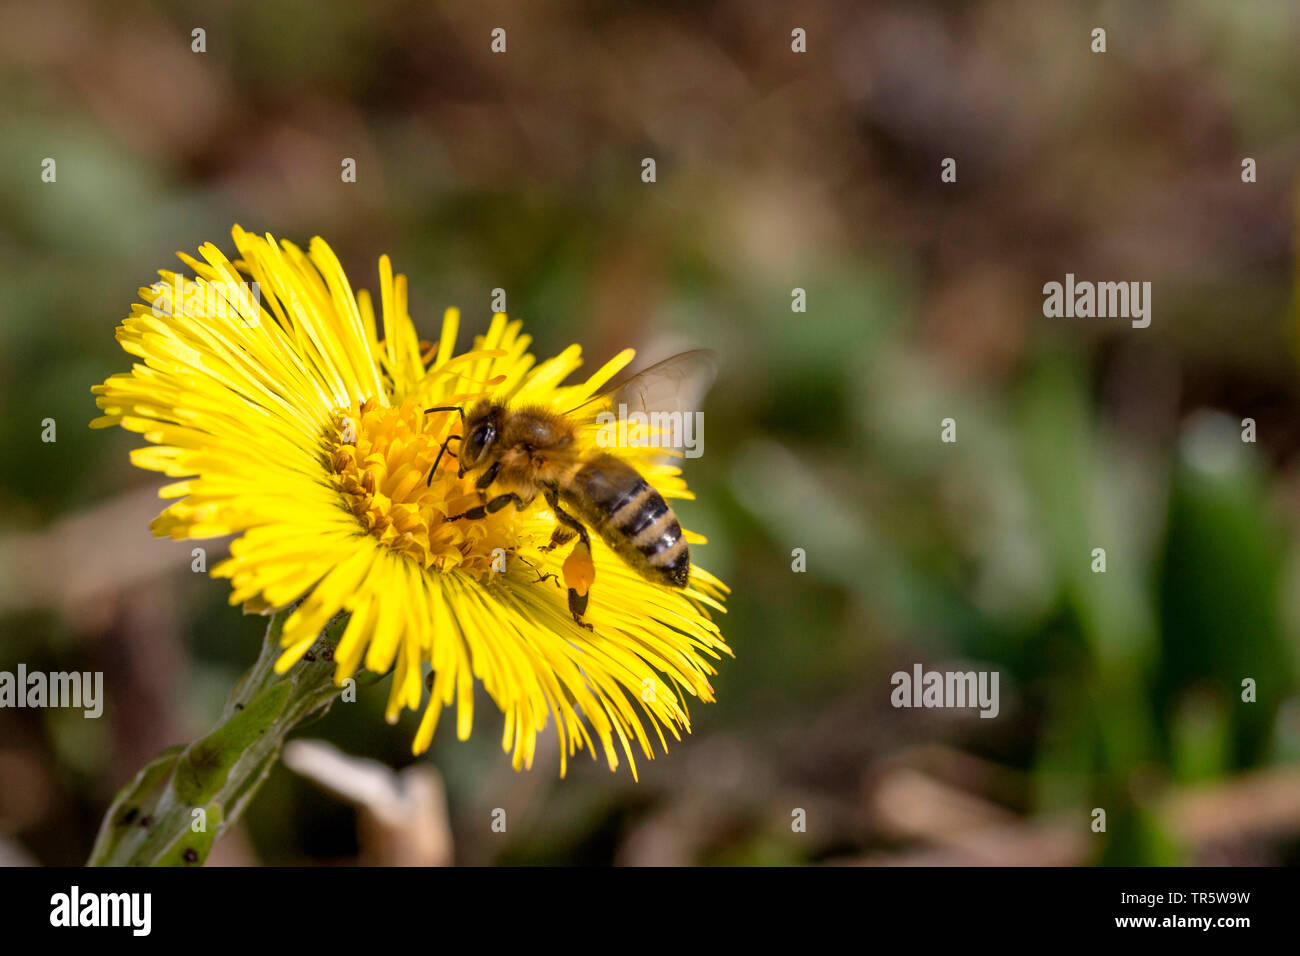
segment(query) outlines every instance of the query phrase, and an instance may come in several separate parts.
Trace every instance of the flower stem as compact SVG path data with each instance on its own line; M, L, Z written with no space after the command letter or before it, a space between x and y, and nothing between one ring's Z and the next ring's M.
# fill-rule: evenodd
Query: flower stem
M347 621L344 616L331 621L305 656L282 676L273 667L282 651L280 636L290 608L271 616L259 658L236 686L217 725L207 735L189 745L169 748L148 764L117 795L102 821L88 866L201 865L214 843L238 818L277 762L286 735L310 715L324 712L344 690L334 685L333 651Z

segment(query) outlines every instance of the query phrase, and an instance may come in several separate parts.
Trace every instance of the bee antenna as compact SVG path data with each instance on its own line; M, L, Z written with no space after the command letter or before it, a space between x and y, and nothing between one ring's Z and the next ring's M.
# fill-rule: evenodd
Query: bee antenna
M451 411L457 412L460 417L463 425L465 421L465 414L461 407L453 405L441 406L429 408L425 410L425 414L440 412Z
M426 486L431 485L432 479L437 470L444 453L451 454L452 457L459 457L453 452L449 452L448 445L451 440L463 440L463 436L459 435L450 435L443 443L426 480Z

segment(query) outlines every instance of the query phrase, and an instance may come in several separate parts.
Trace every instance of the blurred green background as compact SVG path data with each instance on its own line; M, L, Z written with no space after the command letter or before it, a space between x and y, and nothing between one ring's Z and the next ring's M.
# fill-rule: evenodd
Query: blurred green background
M697 498L679 513L711 541L696 558L733 587L723 630L736 653L714 680L718 703L691 707L694 735L631 776L582 759L559 781L553 737L530 773L516 774L499 748L500 716L485 700L468 744L443 727L427 760L409 757L414 718L386 727L381 685L299 733L394 767L435 767L446 792L404 825L448 830L457 863L1294 863L1300 860L1300 394L1295 331L1300 9L1293 1L1109 3L517 3L55 3L0 5L0 669L103 670L109 705L99 721L61 710L0 710L0 862L80 864L111 796L155 752L203 732L256 652L264 622L226 607L227 585L191 571L190 547L149 537L160 478L128 465L136 435L90 431L91 385L130 365L112 335L142 285L206 240L232 253L229 226L332 243L356 287L375 289L381 252L408 276L416 327L433 339L445 305L459 305L469 331L485 330L498 286L545 356L577 340L594 364L631 344L649 361L694 344L718 349L725 365L706 409L705 455L686 467ZM362 812L280 766L238 829L214 849L213 864L397 862ZM892 709L890 674L913 666L999 671L1002 713ZM1152 282L1153 323L1042 317L1042 286L1070 272L1082 279ZM957 183L939 181L944 157L957 159ZM808 53L791 52L792 28L806 29ZM357 160L357 182L340 182L342 158ZM1257 160L1258 182L1241 182L1242 158ZM641 182L642 158L656 158L657 183ZM43 158L57 159L57 183L40 181ZM1089 51L1096 26L1107 29L1107 53ZM507 53L489 51L494 27L506 29ZM958 442L940 442L940 421L952 417ZM206 53L191 52L192 28L206 29ZM493 808L508 811L507 832L490 829ZM793 548L807 550L807 572L792 573ZM40 441L45 418L57 421L57 443ZM794 288L806 290L807 313L791 312Z

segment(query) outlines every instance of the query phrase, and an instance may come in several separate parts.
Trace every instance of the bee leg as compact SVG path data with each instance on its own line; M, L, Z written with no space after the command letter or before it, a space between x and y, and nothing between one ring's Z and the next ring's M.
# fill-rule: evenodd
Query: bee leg
M575 622L588 630L593 630L592 625L581 619L588 606L590 586L594 581L595 571L592 559L590 541L587 530L578 520L567 513L559 506L558 495L548 490L547 499L559 523L568 529L568 540L575 535L580 539L562 566L565 582L568 586L568 605Z
M565 526L557 524L556 528L554 529L549 543L538 550L543 552L548 552L571 541L576 537L576 533Z
M538 576L536 583L542 583L548 580L554 580L558 586L562 586L558 575L554 573L548 573L544 574L534 565L526 559L520 557L519 559L526 565L535 572Z
M500 468L500 462L495 460L476 481L475 486L480 491L485 491L492 483L496 478Z
M494 513L513 503L517 509L525 508L529 503L514 493L507 493L491 499L484 504L473 507L465 512L447 517L447 521L455 521L464 518L475 520L484 518L487 514Z
M553 490L547 489L544 493L547 501L557 518L557 524L553 531L549 543L538 550L548 552L567 543L572 540L580 533L585 534L585 528L575 519L570 516L560 508L558 496Z
M593 625L583 620L582 616L586 610L589 599L589 594L579 595L575 589L569 587L568 594L568 603L574 622L588 630L594 630Z

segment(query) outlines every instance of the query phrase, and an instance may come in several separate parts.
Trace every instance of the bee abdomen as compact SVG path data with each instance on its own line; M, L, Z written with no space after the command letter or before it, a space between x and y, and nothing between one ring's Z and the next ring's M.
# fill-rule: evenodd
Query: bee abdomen
M568 497L602 539L632 567L649 580L683 588L689 580L690 559L688 546L677 518L664 499L635 469L613 456L604 455L581 467L574 476Z

